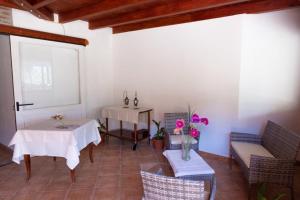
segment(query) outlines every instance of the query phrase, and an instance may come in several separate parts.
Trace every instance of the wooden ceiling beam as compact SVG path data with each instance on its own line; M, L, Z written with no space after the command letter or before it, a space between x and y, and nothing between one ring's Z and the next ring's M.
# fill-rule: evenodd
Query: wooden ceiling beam
M119 33L145 29L177 24L197 21L228 16L240 14L253 14L285 9L296 6L299 6L299 3L294 0L261 0L254 2L254 1L239 3L240 4L229 5L221 7L200 11L184 14L176 16L167 17L159 19L151 20L138 23L134 23L120 26L113 27L113 33Z
M51 12L46 8L35 9L28 1L24 0L12 0L13 2L23 9L28 11L37 17L43 19L47 20L52 21L54 20L54 16L52 12Z
M93 20L89 21L89 28L94 29L106 27L111 26L117 26L132 23L155 19L159 18L172 16L201 10L216 7L237 3L244 2L250 0L204 0L206 1L200 0L179 0L160 5L154 6L150 8L142 9L135 12L127 13L113 17L100 18ZM256 1L258 0L251 0Z
M4 34L11 35L26 37L38 39L53 41L59 42L68 43L79 45L87 46L88 45L88 41L85 39L56 34L39 31L32 30L28 29L11 26L0 24L0 33Z
M41 1L37 3L33 4L33 8L36 9L43 7L55 2L56 1L58 0L44 0L42 1Z
M159 2L159 0L103 0L98 3L97 3L77 9L61 13L59 13L59 20L61 23L65 23L76 20L88 18L96 16L100 14L106 14L120 10L132 7L144 5L149 4L155 2Z
M20 7L16 4L12 2L9 0L0 0L0 6L7 7L7 8L11 8L20 9Z

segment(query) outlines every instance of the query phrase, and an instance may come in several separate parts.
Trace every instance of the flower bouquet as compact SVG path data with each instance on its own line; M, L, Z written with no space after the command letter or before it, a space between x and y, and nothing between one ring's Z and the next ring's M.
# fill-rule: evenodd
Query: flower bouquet
M201 117L196 113L194 112L190 112L190 108L189 106L189 110L188 127L188 133L184 133L183 130L184 126L185 128L185 123L186 123L184 119L177 119L176 122L176 127L174 130L174 134L181 134L182 136L182 159L188 161L186 160L190 160L190 152L192 140L193 138L198 139L199 139L200 135L200 127L202 124L206 126L207 126L209 122L208 119L209 118Z

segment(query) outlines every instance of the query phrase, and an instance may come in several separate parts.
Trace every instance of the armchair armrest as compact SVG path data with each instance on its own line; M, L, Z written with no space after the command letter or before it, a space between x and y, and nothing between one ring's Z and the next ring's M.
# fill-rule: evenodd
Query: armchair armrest
M280 159L268 157L253 155L252 154L250 158L249 177L249 182L252 183L262 182L269 183L276 183L280 185L291 186L293 185L293 178L295 174L296 170L295 162L294 160Z
M230 137L230 141L245 142L260 144L261 144L262 140L261 136L256 134L243 133L237 132L231 132Z

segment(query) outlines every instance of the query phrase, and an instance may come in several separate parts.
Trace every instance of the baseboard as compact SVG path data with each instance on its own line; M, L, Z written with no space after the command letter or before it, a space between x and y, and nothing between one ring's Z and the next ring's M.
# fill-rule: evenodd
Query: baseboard
M228 161L229 159L229 157L227 157L223 156L210 153L202 151L199 151L200 155L202 155L208 158L215 159L215 160L219 160Z
M12 155L13 154L13 150L6 146L0 143L0 148L1 150L6 152Z

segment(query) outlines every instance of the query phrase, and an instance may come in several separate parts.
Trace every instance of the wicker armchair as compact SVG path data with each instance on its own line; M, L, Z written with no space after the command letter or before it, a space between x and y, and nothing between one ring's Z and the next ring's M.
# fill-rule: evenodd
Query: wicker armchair
M215 194L215 190L212 190L211 193L205 190L205 185L204 181L199 181L182 179L160 175L155 174L143 171L141 171L142 180L143 184L144 192L144 200L202 200L214 200Z
M173 149L171 150L177 149L181 149L181 143L175 142L177 143L172 143L171 141L171 137L174 137L173 131L176 127L176 120L179 119L184 119L186 123L187 122L189 121L189 117L188 113L165 113L164 116L166 133L165 138L165 145L166 149ZM195 142L192 143L191 148L195 150L196 151L198 151L199 141L195 139ZM185 126L183 129L184 133L187 133L188 131L188 126Z
M239 133L233 132L230 136L230 152L231 156L230 167L232 166L232 159L234 158L240 165L244 174L248 181L249 187L249 192L248 199L252 198L251 197L252 184L263 183L271 183L276 184L290 188L291 194L291 198L294 199L293 189L294 177L296 169L295 164L298 151L300 147L300 137L297 135L270 121L269 120L262 136L253 134ZM242 152L239 147L246 147Z

